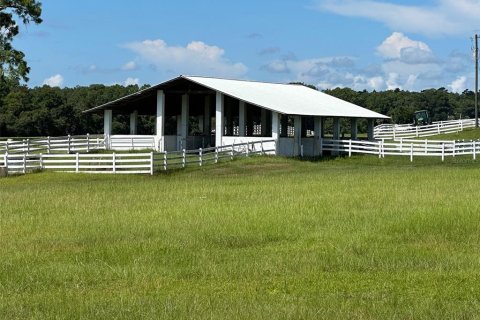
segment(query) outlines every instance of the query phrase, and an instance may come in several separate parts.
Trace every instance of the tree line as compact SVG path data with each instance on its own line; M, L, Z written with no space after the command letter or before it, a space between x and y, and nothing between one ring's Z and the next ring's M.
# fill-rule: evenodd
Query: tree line
M116 85L108 86L98 84L71 88L62 88L45 86L32 88L20 85L10 85L3 83L0 87L0 136L5 137L74 135L89 133L103 133L103 114L85 114L83 111L119 98L142 89L135 85L127 86ZM412 123L414 111L426 109L430 114L433 121L474 117L474 92L466 90L462 94L449 92L445 88L424 90L420 92L410 92L397 89L380 92L357 91L347 88L336 88L324 92L336 97L383 114L390 116L394 123ZM113 129L114 133L129 133L129 115L118 114L114 116ZM138 126L138 132L142 134L154 134L154 117L140 116Z

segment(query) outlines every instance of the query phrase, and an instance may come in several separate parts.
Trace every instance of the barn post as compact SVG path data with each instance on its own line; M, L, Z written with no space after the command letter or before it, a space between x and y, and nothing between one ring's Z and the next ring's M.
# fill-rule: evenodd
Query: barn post
M164 151L164 124L165 102L165 96L163 90L159 90L157 91L156 120L156 130L155 143L157 151L161 151L160 152Z
M323 121L322 117L316 116L314 118L314 156L322 156L323 154L321 146L322 132L322 125Z
M215 142L215 146L218 147L222 145L222 141L224 128L223 124L224 122L223 116L224 110L224 96L221 92L217 91L216 94L216 117Z
M367 136L369 141L373 141L375 140L374 135L374 120L373 118L369 118L367 128L368 126L367 132Z
M302 118L300 115L296 115L295 117L294 115L294 156L299 156L301 153L301 143L302 123Z
M106 149L110 149L110 138L112 131L112 126L113 114L112 110L106 109L104 111L104 133L106 144Z
M275 155L278 155L278 150L277 145L278 147L278 142L280 134L279 115L277 112L272 111L272 139L275 140ZM248 146L247 144L247 148L248 150Z
M184 142L182 145L184 149L188 149L187 144L187 139L189 131L189 96L188 94L184 94L183 96L182 94L181 105L182 109L181 110L181 138Z
M334 117L333 120L333 140L339 140L340 138L340 118L338 117ZM332 155L339 155L339 148L340 144L337 142L335 142L336 147L337 146L335 151L332 151Z
M239 135L240 137L244 137L246 136L245 127L246 113L246 109L245 102L243 101L239 101Z
M132 135L136 135L137 133L138 114L138 113L137 109L130 114L130 134Z
M358 138L358 127L357 118L351 118L351 140L357 140Z

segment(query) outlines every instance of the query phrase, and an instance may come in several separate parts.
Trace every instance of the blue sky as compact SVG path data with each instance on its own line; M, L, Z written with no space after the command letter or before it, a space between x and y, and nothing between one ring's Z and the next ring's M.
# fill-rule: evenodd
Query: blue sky
M188 0L165 1L143 0L130 1L118 0L85 0L81 1L43 0L43 23L22 28L21 34L15 41L15 45L25 52L31 69L29 86L47 85L69 87L99 83L108 84L154 84L181 74L209 76L279 82L302 81L324 89L338 87L349 87L356 90L381 90L397 88L412 90L443 87L456 92L472 88L474 75L471 36L480 29L480 0L437 0L415 1L369 0L245 0L241 1L209 0L198 1Z

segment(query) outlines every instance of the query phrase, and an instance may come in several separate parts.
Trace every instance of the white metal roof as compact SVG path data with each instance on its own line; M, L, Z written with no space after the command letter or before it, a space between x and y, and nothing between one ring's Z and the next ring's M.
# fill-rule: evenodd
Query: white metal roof
M389 119L389 117L310 88L302 85L269 83L238 80L231 80L214 78L190 76L182 76L184 78L204 86L252 104L257 105L284 114L341 117L369 118L384 119Z

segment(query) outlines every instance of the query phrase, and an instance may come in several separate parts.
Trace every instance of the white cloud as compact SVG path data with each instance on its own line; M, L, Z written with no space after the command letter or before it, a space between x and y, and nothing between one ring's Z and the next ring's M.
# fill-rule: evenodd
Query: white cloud
M465 76L461 76L456 79L450 84L448 86L451 90L452 91L456 93L462 93L467 87L466 85L467 79Z
M139 78L135 78L129 77L123 82L124 86L135 85L139 85Z
M409 38L402 33L398 32L394 32L394 33L385 39L380 46L377 47L377 53L384 57L389 58L401 58L407 54L412 54L420 52L426 54L431 54L431 50L428 45L423 42L419 41L415 41Z
M55 75L44 80L43 85L46 85L52 87L62 87L64 82L64 79L62 75L58 74Z
M135 61L130 61L126 63L121 67L122 70L127 71L133 70L137 69L137 65Z
M206 44L200 41L192 41L184 47L180 46L170 46L164 41L159 39L157 40L147 40L140 42L133 42L126 45L126 47L139 54L142 58L155 65L156 67L182 74L189 74L230 77L239 77L245 75L247 67L241 63L233 63L224 56L225 52L222 48Z
M468 34L478 28L478 18L480 15L480 2L477 0L437 0L434 5L407 5L390 3L386 1L366 0L316 0L316 8L341 15L355 17L361 17L377 21L383 23L393 30L399 30L405 32L412 32L431 36L446 35Z

